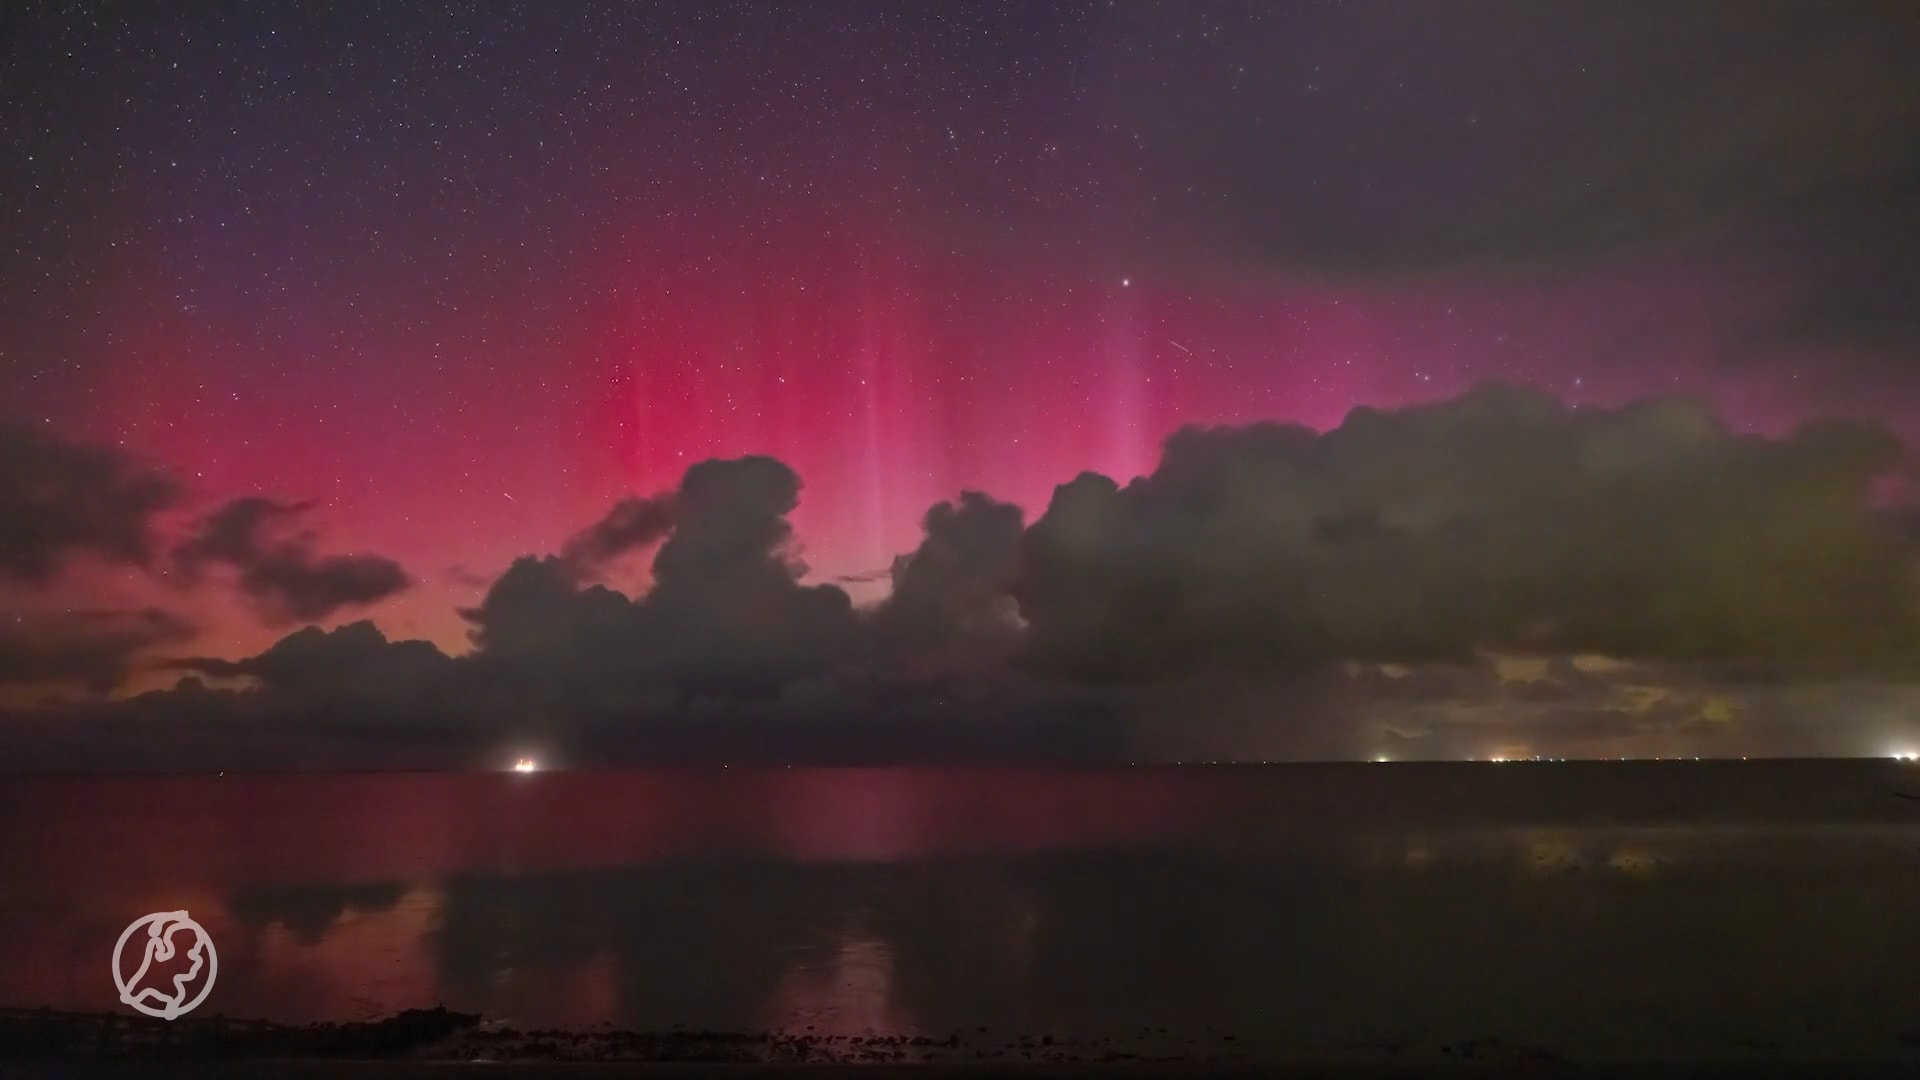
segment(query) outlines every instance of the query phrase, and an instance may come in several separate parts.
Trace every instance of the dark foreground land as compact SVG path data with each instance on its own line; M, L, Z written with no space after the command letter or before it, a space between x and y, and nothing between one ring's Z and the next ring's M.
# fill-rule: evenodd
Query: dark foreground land
M1038 1076L1068 1080L1115 1075L1135 1078L1274 1077L1286 1080L1458 1080L1485 1078L1575 1077L1599 1080L1736 1080L1873 1080L1919 1076L1920 1070L1903 1065L1792 1064L1696 1064L1635 1063L1592 1066L1556 1065L1245 1065L1223 1066L1200 1063L1011 1065L1007 1064L929 1065L770 1065L750 1066L625 1063L519 1063L514 1065L340 1060L336 1061L252 1061L209 1065L142 1063L41 1064L8 1071L9 1078L117 1077L152 1078L199 1077L220 1078L259 1077L271 1080L314 1080L334 1076L375 1080L430 1080L434 1078L511 1077L520 1080L588 1080L617 1076L642 1076L657 1080L738 1080L767 1075L803 1080L968 1080L1004 1076Z
M122 1015L34 1010L0 1010L0 1074L9 1077L165 1077L388 1078L490 1076L549 1078L635 1075L726 1080L770 1073L788 1077L941 1080L1017 1074L1069 1078L1119 1074L1136 1077L1267 1076L1298 1078L1609 1077L1692 1077L1831 1078L1920 1076L1920 1064L1777 1061L1576 1063L1533 1048L1469 1041L1430 1047L1351 1047L1352 1061L1266 1062L1237 1056L1231 1040L1183 1054L1156 1057L1029 1037L998 1043L986 1038L818 1037L715 1032L524 1032L491 1028L477 1016L436 1008L364 1023L287 1025L212 1017L164 1021Z

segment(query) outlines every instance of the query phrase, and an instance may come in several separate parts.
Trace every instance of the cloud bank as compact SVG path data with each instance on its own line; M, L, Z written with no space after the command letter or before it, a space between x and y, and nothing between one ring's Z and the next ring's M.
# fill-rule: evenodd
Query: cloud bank
M1910 679L1920 647L1920 559L1909 512L1876 502L1876 483L1907 468L1904 447L1879 429L1845 422L1810 423L1779 439L1733 433L1699 402L1666 397L1614 409L1571 408L1548 396L1495 383L1450 401L1392 411L1359 408L1326 433L1288 425L1185 429L1170 437L1154 472L1127 485L1090 472L1059 486L1039 516L975 491L928 510L919 547L895 560L888 599L863 611L835 584L807 584L789 519L803 493L800 476L768 456L700 462L668 493L622 501L551 554L519 558L468 611L473 651L451 658L424 641L390 641L370 622L300 629L253 658L171 657L182 684L89 715L170 715L211 731L229 725L368 739L438 738L486 754L517 738L594 756L731 739L729 754L777 746L903 746L990 730L1056 751L1161 757L1341 757L1403 752L1462 757L1490 746L1739 745L1740 732L1773 746L1798 745L1770 705L1780 687L1890 687ZM283 616L304 620L391 594L406 578L385 559L314 556L306 534L288 534L306 507L242 498L203 518L173 554L186 580L215 565L237 569L241 588ZM175 626L151 617L44 659L1 640L0 674L41 664L98 681L124 672L136 649L167 642ZM651 586L631 597L599 580L612 561L652 548Z
M1920 178L1920 119L1910 104L1920 96L1920 24L1898 0L1832 5L1704 0L1642 5L1577 0L1549 5L1494 2L1441 13L1385 4L1330 4L1252 21L1232 35L1209 34L1204 12L1141 6L1121 11L1115 41L1157 40L1168 53L1150 92L1122 104L1120 116L1153 150L1145 171L1162 231L1287 272L1364 280L1427 278L1459 270L1534 281L1624 258L1721 255L1740 265L1792 265L1804 278L1751 345L1881 350L1919 342L1920 216L1910 195Z
M59 683L75 683L91 693L104 694L123 684L136 666L138 656L157 647L180 647L192 638L197 628L180 616L157 609L125 610L81 610L17 613L0 621L0 685L32 686Z
M179 485L163 472L113 448L76 444L34 427L0 424L0 574L39 585L51 580L74 556L89 555L119 565L148 566L155 560L159 543L153 527L156 515L177 505L182 493Z

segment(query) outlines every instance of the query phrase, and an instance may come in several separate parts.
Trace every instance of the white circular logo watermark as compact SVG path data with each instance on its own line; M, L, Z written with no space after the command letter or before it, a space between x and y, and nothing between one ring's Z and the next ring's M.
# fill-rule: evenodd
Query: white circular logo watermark
M217 973L217 954L209 933L184 910L151 913L136 920L122 932L113 953L113 977L122 1002L147 1015L171 1021L199 1006L211 992ZM123 954L136 938L140 952L135 969L129 977Z

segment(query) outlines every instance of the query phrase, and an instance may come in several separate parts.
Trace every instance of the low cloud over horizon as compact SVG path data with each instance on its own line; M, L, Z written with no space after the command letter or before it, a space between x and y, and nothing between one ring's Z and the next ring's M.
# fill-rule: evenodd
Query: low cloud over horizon
M1089 472L1062 483L1038 515L978 491L929 508L918 548L894 560L887 598L862 609L836 584L807 582L791 522L803 478L772 456L700 461L671 490L622 500L550 554L520 557L462 614L473 649L456 657L425 641L392 641L370 619L301 627L252 657L191 656L195 620L168 610L22 611L0 630L0 686L107 693L144 667L180 673L173 689L19 712L8 723L27 761L58 762L88 752L91 731L139 764L206 759L328 761L340 746L479 762L512 746L553 747L582 760L698 745L704 734L738 728L745 751L896 747L983 731L1038 753L1180 760L1668 753L1871 753L1900 742L1920 645L1920 548L1908 509L1884 494L1909 471L1907 451L1891 434L1859 422L1811 421L1781 439L1734 433L1702 402L1676 397L1585 409L1513 385L1487 384L1452 400L1392 410L1358 408L1326 433L1288 424L1181 428L1151 473L1126 484ZM57 595L64 566L87 559L164 580L183 601L209 588L242 598L264 626L352 617L412 584L401 564L375 553L323 554L313 505L244 496L181 524L181 489L158 467L28 430L0 431L17 454L0 474L0 572L21 589ZM651 552L650 586L631 595L607 584L615 564Z

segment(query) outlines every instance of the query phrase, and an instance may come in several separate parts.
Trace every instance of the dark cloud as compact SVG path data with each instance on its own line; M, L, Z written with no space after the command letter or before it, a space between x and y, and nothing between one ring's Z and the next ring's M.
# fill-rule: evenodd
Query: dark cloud
M925 537L915 552L897 559L891 573L892 590L876 615L876 638L891 656L927 656L960 647L971 649L1013 644L1018 634L1018 614L1011 590L1020 568L1024 513L1017 505L999 502L980 492L965 492L957 503L945 502L931 508L921 522Z
M403 591L413 583L408 573L394 560L371 554L321 555L314 551L315 534L309 530L286 535L287 529L303 519L313 507L311 503L287 504L251 495L231 501L206 517L192 536L175 549L175 560L185 581L196 581L207 564L224 564L237 570L239 588L258 602L264 614L278 622L301 622L327 618L340 610L368 605Z
M1816 422L1778 440L1736 434L1690 399L1653 399L1617 409L1576 409L1536 393L1493 384L1451 401L1388 412L1362 408L1325 434L1286 425L1185 429L1169 439L1157 469L1127 485L1090 473L1061 486L1031 526L1020 508L973 491L927 512L921 545L895 563L890 597L861 613L838 587L805 585L789 519L802 490L796 473L768 457L699 463L668 496L624 503L556 555L518 559L469 611L474 652L451 659L424 642L390 642L366 621L328 633L309 626L251 659L175 661L201 678L248 680L239 694L190 686L140 702L149 714L191 698L195 716L303 716L319 730L376 733L384 722L472 744L511 731L597 752L724 745L743 755L796 745L810 731L849 754L953 736L1198 760L1347 757L1424 747L1479 754L1492 744L1536 744L1558 729L1588 745L1726 736L1751 702L1794 680L1910 676L1920 648L1920 548L1908 515L1873 503L1875 479L1906 462L1901 445L1870 426ZM225 508L182 551L183 562L258 563L300 509L252 502ZM655 542L650 588L634 597L590 580L582 570Z
M290 634L259 655L236 661L213 658L190 658L168 661L171 668L219 678L247 677L266 690L307 697L337 695L416 700L450 673L453 662L430 643L418 640L390 642L371 621L359 621L328 632L312 625Z
M115 690L127 680L140 654L157 646L178 644L194 635L195 627L178 616L156 609L125 611L110 610L21 613L0 617L0 685L39 685L78 684L97 694Z
M858 627L849 597L835 586L801 586L805 567L796 559L788 516L798 504L801 481L790 468L767 457L695 464L669 499L627 501L571 543L567 555L519 559L464 616L472 623L476 665L533 700L550 706L642 701L661 708L705 695L726 699L772 695L786 684L822 673L852 656ZM670 525L652 564L652 588L636 600L601 585L581 585L580 569L654 540Z
M123 564L148 566L155 556L154 517L177 504L181 491L171 477L115 449L68 442L36 428L0 423L0 574L40 584L57 575L66 556L83 553Z
M590 576L601 571L610 563L631 552L649 547L663 539L673 527L673 513L670 499L629 497L620 501L599 521L571 537L563 547L562 558L580 574Z
M448 568L446 572L446 578L450 581L461 586L471 588L484 588L490 585L493 578L460 565L455 565Z
M792 551L792 528L786 517L797 507L802 483L792 469L773 458L756 456L734 460L701 462L689 468L676 495L678 521L654 561L655 600L670 607L684 599L700 607L709 599L751 600L770 593L786 594L805 570Z
M260 561L244 568L239 582L244 591L268 604L268 610L289 622L324 619L341 610L368 605L401 592L411 585L411 579L397 561L377 555L318 555L282 546Z
M1805 309L1785 312L1777 332L1862 344L1916 341L1920 319L1907 299L1920 284L1920 222L1911 201L1920 177L1920 77L1920 19L1900 0L1822 6L1785 0L1692 0L1648 5L1589 0L1544 5L1518 0L1443 10L1371 3L1275 9L1231 35L1207 32L1204 10L1132 8L1117 42L1153 32L1163 51L1119 113L1151 154L1141 158L1168 235L1193 235L1201 252L1237 247L1250 258L1297 272L1375 277L1473 269L1535 276L1623 256L1718 252L1790 267L1808 286Z
M1468 659L1480 651L1583 652L1680 660L1755 658L1904 668L1918 643L1913 545L1883 524L1867 502L1871 483L1903 461L1901 445L1878 429L1838 423L1811 424L1778 441L1731 434L1702 405L1681 399L1648 400L1619 410L1571 409L1544 395L1492 385L1453 401L1392 412L1360 409L1326 435L1288 426L1182 430L1170 439L1158 470L1124 489L1103 477L1085 476L1062 488L1028 534L1018 593L1031 647L1042 660L1091 677L1138 679L1221 666L1270 671L1317 667L1332 661Z
M751 457L699 463L688 470L676 495L677 519L672 535L662 544L653 564L653 587L639 604L644 618L672 642L666 649L684 678L711 685L774 687L829 668L853 649L856 626L850 597L838 587L799 585L806 570L792 545L792 528L787 517L798 505L801 481L789 467L769 457Z
M245 567L266 555L269 543L268 533L282 524L296 521L312 509L313 503L284 504L262 497L242 497L225 504L203 519L194 535L175 549L175 559L183 574L194 575L209 561ZM310 543L314 537L305 534L297 542Z
M180 503L182 490L167 474L113 448L68 442L28 427L0 424L0 574L43 585L59 573L67 556L85 554L123 564L151 568L160 547L154 519ZM325 618L342 609L371 603L405 589L411 580L396 562L376 555L319 555L314 549L315 533L297 528L313 506L247 496L229 502L204 518L189 537L174 547L173 564L183 584L197 583L208 565L220 564L238 569L238 585L274 619L291 622Z

